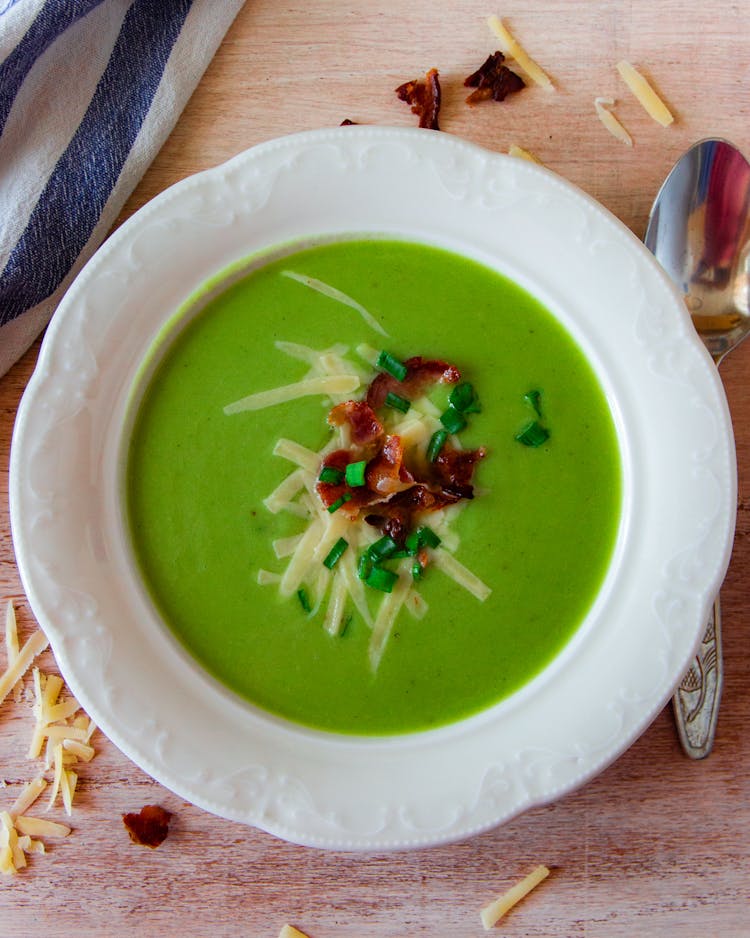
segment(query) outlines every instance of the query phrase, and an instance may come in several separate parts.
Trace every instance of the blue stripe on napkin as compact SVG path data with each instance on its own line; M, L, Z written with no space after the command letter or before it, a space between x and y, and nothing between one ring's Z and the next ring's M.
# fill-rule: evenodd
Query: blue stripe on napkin
M0 279L0 324L10 321L51 295L65 277L89 239L121 171L150 107L172 48L179 35L193 0L135 0L126 15L109 61L83 119L71 141L52 172L23 233L13 250Z
M60 35L75 22L100 4L103 0L65 0L56 3L44 5L19 44L0 66L0 134L3 129L14 100L24 80L38 58L52 43Z

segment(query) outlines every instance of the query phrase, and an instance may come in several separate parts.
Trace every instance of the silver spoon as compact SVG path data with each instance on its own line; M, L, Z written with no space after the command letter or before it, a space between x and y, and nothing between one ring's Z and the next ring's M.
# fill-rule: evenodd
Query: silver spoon
M750 333L750 164L733 145L721 139L706 139L695 144L676 162L657 195L651 211L644 242L684 294L695 328L717 364ZM673 695L673 708L679 737L686 755L696 759L704 758L712 750L723 680L720 602L717 595L698 654Z

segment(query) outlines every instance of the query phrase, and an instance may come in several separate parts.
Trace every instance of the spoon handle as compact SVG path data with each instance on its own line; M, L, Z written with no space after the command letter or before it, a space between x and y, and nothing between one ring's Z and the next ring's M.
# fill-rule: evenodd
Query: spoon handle
M700 647L690 667L684 676L673 697L673 710L678 733L685 754L694 759L703 759L712 751L723 681L723 662L721 642L721 620L720 603L718 595L714 602Z

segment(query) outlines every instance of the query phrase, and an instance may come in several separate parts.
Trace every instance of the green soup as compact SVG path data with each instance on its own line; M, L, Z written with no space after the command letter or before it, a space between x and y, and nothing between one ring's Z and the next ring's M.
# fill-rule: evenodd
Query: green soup
M560 652L582 622L602 584L613 551L621 508L621 467L615 428L605 396L581 349L559 323L534 297L487 267L439 248L384 240L353 240L317 245L263 265L216 297L172 339L165 337L153 354L162 355L136 413L127 469L127 507L134 551L149 591L165 622L195 659L224 685L259 707L302 724L342 733L388 734L423 730L463 718L506 698L540 672ZM440 570L428 568L417 589L430 608L420 620L401 610L376 671L367 659L370 630L353 608L347 611L347 628L334 638L322 628L324 608L309 616L296 596L282 600L275 585L258 585L258 570L283 571L288 560L275 558L272 541L303 531L306 522L291 513L269 513L262 502L294 468L272 452L281 436L318 451L330 434L324 397L310 397L227 417L223 407L245 395L302 380L309 366L276 349L279 339L321 349L343 342L351 351L362 342L404 358L416 355L443 359L457 366L478 391L482 406L459 435L463 446L488 449L473 478L479 492L454 523L461 541L454 555L493 590L483 603ZM281 273L290 270L329 284L364 306L389 335L385 340L356 310ZM534 418L550 431L549 439L539 447L524 446L514 438ZM541 418L523 396L533 389L541 392Z

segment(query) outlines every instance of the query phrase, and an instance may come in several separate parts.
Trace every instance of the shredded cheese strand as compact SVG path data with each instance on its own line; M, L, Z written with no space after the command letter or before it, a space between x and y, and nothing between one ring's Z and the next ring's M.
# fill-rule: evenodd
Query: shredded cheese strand
M20 815L24 815L28 808L35 803L47 786L47 780L42 776L38 776L26 784L9 810L10 817L14 819Z
M489 930L495 925L497 921L549 875L549 870L546 866L540 865L526 877L501 896L484 907L479 913L485 930Z
M368 649L370 663L373 673L377 670L396 618L407 597L411 586L410 581L403 564L400 564L400 575L393 587L392 592L384 597L376 615Z
M446 550L439 547L432 552L431 559L432 565L441 570L457 583L466 589L483 603L493 590L488 586Z
M516 145L511 145L508 151L509 155L543 166L544 164L539 158L529 151Z
M488 19L488 25L498 40L504 54L513 59L518 65L534 83L549 90L554 90L554 86L550 78L540 66L531 58L496 15L491 15Z
M633 146L632 138L625 128L621 123L609 109L614 106L615 102L613 99L597 97L594 102L597 115L604 126L613 136L629 146Z
M284 438L280 438L276 443L273 450L273 454L292 462L316 476L319 469L321 461L320 454L294 441Z
M387 338L388 334L367 309L351 297L334 287L320 280L289 270L281 271L282 276L292 279L358 312L367 325Z
M224 407L223 412L227 415L233 415L239 413L258 410L308 396L339 394L347 394L356 390L360 384L360 378L356 375L330 375L315 378L311 378L276 388L251 394Z
M0 678L0 703L2 703L10 691L23 676L30 666L35 657L47 648L49 643L47 638L41 630L37 630L29 638L20 650L14 662L8 666L6 670Z
M669 109L644 76L637 71L629 62L624 60L617 63L617 70L631 91L648 114L662 126L666 127L673 123L674 118Z

